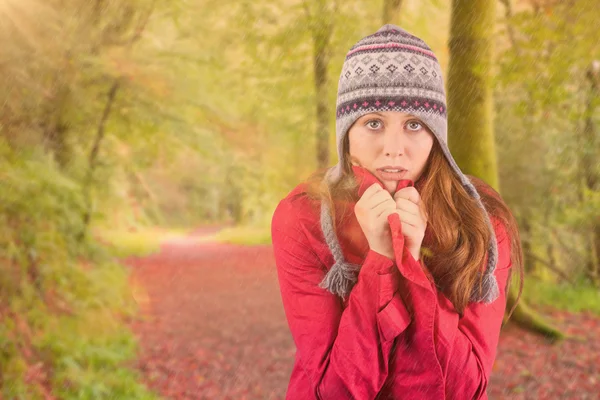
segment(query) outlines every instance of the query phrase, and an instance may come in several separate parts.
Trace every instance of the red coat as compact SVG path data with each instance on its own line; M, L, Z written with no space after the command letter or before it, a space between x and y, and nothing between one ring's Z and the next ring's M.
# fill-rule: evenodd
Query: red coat
M303 194L303 186L299 185L278 204L272 219L272 240L284 310L297 350L286 398L295 400L322 399L332 400L353 399L487 399L486 391L495 356L506 303L505 289L510 269L510 241L502 224L492 218L498 243L498 263L494 273L500 290L500 296L490 304L471 303L460 318L450 301L436 288L422 261L416 261L403 246L403 236L395 231L391 221L396 262L369 249L353 211L342 225L336 225L339 241L348 262L362 264L357 281L346 301L317 286L334 262L321 231L319 221L319 205ZM379 181L369 173L359 190L359 197L369 185Z

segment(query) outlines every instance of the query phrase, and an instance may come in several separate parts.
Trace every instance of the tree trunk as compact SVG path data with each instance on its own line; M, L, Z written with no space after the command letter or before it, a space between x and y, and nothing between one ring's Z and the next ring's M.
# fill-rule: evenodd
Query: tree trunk
M243 224L244 213L243 204L243 192L239 186L239 177L242 176L243 168L235 165L232 165L227 169L225 181L225 195L223 198L223 210L227 217L227 222L231 222L235 225L239 225Z
M69 126L61 114L61 110L56 110L57 115L50 116L50 120L47 122L48 124L45 128L43 133L44 137L44 141L47 149L53 156L60 168L64 170L70 162L72 157L72 152L69 146L68 141Z
M532 250L531 239L532 236L531 231L531 226L529 221L529 217L526 213L519 223L521 231L522 244L522 248L524 256L524 262L525 274L532 274L535 270L536 264L534 260L532 259L531 254L533 254Z
M549 268L554 271L558 270L555 257L554 254L554 246L551 240L548 240L546 251L548 262L548 268Z
M548 324L534 311L525 303L521 299L511 317L518 325L527 330L541 335L553 341L565 338L564 333ZM507 304L507 310L512 309L515 303L515 296L509 294Z
M496 2L489 0L453 0L449 44L450 55L447 82L449 126L449 143L452 153L463 172L480 178L500 192L493 129L493 110L491 76L492 66ZM516 306L513 316L514 321L526 329L555 338L562 338L562 333L546 324L521 300ZM507 311L512 309L516 302L516 294L511 290L508 295Z
M85 238L86 231L91 218L92 209L91 194L91 188L93 184L93 176L101 144L104 138L106 121L108 120L117 92L120 86L120 82L118 78L116 78L108 94L108 99L98 126L96 137L88 159L88 168L84 183L83 192L86 204L86 209L83 216L83 226L82 231L77 238L81 240Z
M462 170L480 178L498 191L498 180L496 156L493 131L493 110L491 76L493 39L495 15L495 2L487 0L452 0L451 30L449 39L448 94L448 121L449 129L452 133L449 137L449 145Z
M45 106L46 109L43 133L43 142L45 150L53 156L55 160L62 169L66 169L72 158L72 150L69 145L68 136L70 127L68 122L65 117L68 109L72 106L70 103L71 94L69 86L70 75L75 73L68 68L67 69L56 72L51 90L53 94L52 97ZM65 59L69 57L68 53L65 57Z
M330 110L328 102L328 79L327 72L330 55L330 42L333 26L333 12L331 12L327 0L316 0L316 12L311 13L307 6L306 12L309 19L312 32L313 42L313 61L316 103L316 142L317 168L325 168L329 166L329 134ZM332 8L336 9L335 1Z
M597 170L597 156L600 152L597 136L597 127L593 119L594 114L600 101L600 61L594 60L587 71L586 77L590 85L590 90L586 107L585 122L583 133L584 142L582 148L583 153L582 160L582 169L585 179L585 186L591 191L597 192L600 180ZM600 220L596 219L591 231L588 252L588 261L586 267L586 274L594 285L600 285L600 271L598 258L600 257Z
M403 0L384 0L383 9L382 20L383 24L395 24L399 23L398 18L399 20L400 11L402 4Z

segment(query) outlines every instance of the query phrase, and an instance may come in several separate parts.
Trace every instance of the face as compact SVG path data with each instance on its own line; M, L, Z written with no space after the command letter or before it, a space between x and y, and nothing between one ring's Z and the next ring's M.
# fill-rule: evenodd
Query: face
M385 187L392 195L395 191L399 180L410 179L415 182L419 179L424 170L435 139L433 135L419 118L406 113L391 111L369 113L363 116L356 121L350 129L348 133L350 156L381 180Z

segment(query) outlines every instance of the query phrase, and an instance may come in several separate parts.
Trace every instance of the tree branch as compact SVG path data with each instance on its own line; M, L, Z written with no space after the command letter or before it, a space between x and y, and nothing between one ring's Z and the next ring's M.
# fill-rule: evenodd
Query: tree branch
M574 285L574 283L571 278L570 278L562 271L553 265L549 262L537 256L531 252L526 253L531 259L544 265L550 269L552 271L558 275L572 285Z
M302 3L303 8L305 12L309 25L309 30L313 31L313 27L312 18L310 11L310 9L306 1L307 0L303 0Z
M585 261L584 257L579 254L579 253L568 246L561 238L556 228L555 227L552 231L553 236L557 241L564 251L566 251L569 255L570 256L575 256L578 260L578 262L582 263L586 262Z
M100 147L105 134L105 126L111 111L118 90L120 86L120 79L116 78L108 93L108 98L101 118L98 127L93 146L88 158L88 168L84 183L83 192L86 203L86 209L83 216L83 227L81 232L79 233L78 238L81 241L85 236L91 217L91 196L90 189L92 185L93 172L94 172Z
M517 55L520 56L520 48L517 44L515 34L513 27L510 22L513 16L512 9L511 0L499 0L504 5L505 9L505 13L506 25L508 33L509 39Z
M145 17L141 22L136 29L129 42L129 46L133 45L141 36L147 25L152 14L153 14L156 3L156 0L153 0Z

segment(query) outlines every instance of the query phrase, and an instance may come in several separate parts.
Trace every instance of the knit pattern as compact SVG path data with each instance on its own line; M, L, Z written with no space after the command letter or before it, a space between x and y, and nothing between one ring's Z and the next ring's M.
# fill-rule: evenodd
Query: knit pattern
M334 264L330 269L320 284L319 287L329 290L330 292L339 296L345 300L354 285L357 281L357 276L361 266L347 262L333 228L333 222L330 210L326 202L321 202L321 209L320 220L325 240L331 252L334 259Z

